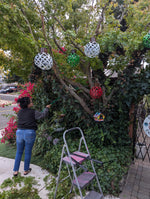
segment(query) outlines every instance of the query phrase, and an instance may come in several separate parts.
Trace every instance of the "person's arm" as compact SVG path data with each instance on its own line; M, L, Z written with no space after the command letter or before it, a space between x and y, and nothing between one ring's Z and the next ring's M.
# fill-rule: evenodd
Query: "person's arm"
M47 105L45 109L41 112L40 112L36 110L35 111L35 119L38 120L45 118L48 114L49 109L51 105Z

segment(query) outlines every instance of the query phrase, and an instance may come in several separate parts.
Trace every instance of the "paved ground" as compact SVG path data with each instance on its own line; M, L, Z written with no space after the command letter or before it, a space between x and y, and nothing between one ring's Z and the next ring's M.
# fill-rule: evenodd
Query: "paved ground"
M0 94L0 100L10 101L14 101L14 99L18 96L15 94Z
M4 115L13 114L14 114L13 109L14 106L16 106L16 104L12 104L14 102L14 100L17 96L16 95L4 94L0 94L0 105L5 104L10 104L12 105L7 106L5 107L4 108L0 106L0 129L4 128L7 126L8 118Z
M30 166L32 169L31 173L26 176L30 176L35 177L35 179L38 183L37 185L33 185L37 190L38 188L39 195L41 198L42 199L48 199L48 195L47 197L48 192L45 188L45 183L43 179L50 174L45 170L42 169L38 166L31 164ZM13 177L13 171L12 171L14 164L14 159L4 158L5 157L0 157L0 186L4 180ZM20 172L23 177L24 166L24 162L22 161L21 163L19 172ZM0 192L4 190L0 189Z
M10 105L12 106L8 106L4 108L0 107L0 129L5 128L7 126L8 118L7 119L6 115L11 114L15 115L14 114L13 110L12 112L14 105Z
M143 162L140 160L136 160L134 164L131 165L129 170L128 173L127 179L122 193L119 195L120 199L150 199L150 163L144 162Z

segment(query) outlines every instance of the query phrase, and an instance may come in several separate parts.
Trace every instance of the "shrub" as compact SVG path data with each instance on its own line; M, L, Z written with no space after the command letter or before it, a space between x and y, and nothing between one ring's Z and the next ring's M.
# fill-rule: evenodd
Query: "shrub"
M13 108L14 114L10 119L8 123L7 122L7 126L2 133L2 136L1 143L5 143L7 141L10 143L15 143L15 137L16 137L15 133L17 129L17 126L16 115L20 109L20 108L21 107L17 106ZM30 81L29 83L24 84L26 85L20 85L22 86L22 90L20 90L20 93L18 97L14 99L15 103L17 103L17 100L22 97L28 97L32 98L32 95L34 91L34 83L33 85ZM3 104L3 107L8 106L6 103L4 106Z

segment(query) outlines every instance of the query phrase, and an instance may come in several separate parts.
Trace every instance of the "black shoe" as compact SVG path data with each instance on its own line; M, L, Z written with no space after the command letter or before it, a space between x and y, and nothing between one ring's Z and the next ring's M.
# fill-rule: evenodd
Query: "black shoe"
M26 175L30 173L32 169L30 167L28 171L24 171L24 175Z
M18 176L18 173L20 172L15 173L14 171L13 175L14 177Z

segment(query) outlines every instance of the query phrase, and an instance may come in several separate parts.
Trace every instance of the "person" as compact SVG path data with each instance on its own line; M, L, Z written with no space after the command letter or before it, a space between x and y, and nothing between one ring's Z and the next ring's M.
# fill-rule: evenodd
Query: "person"
M14 171L13 175L16 176L18 175L19 171L20 164L23 152L25 149L24 168L24 175L26 175L31 172L30 163L32 151L33 146L35 141L36 135L37 125L37 121L46 117L48 113L48 111L51 105L47 105L43 112L40 112L36 110L31 108L33 105L32 100L28 97L23 97L18 99L17 104L18 102L21 108L18 113L17 116L17 122L16 141L17 148L14 166L13 172Z

